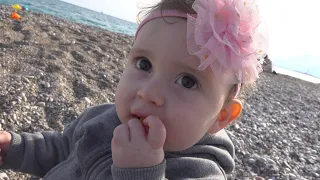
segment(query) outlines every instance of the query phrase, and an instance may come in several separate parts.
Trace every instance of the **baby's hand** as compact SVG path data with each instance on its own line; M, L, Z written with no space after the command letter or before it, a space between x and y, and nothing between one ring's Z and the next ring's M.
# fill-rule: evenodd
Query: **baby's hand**
M152 116L148 116L144 121L143 119L143 124L150 127L149 128L147 135L141 122L137 119L132 119L126 124L122 124L115 128L113 134L114 136L112 140L112 155L114 166L118 168L128 168L149 167L154 166L159 164L163 161L164 157L164 152L163 147L166 137L166 130L163 123L158 117Z
M11 141L12 138L10 133L5 131L0 131L0 165L2 165L3 159L4 156L7 151L8 151Z

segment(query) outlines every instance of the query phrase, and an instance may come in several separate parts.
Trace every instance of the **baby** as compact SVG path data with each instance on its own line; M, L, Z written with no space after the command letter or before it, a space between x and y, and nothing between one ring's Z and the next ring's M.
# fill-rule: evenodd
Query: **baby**
M54 179L63 180L90 179L94 180L105 179L152 180L175 179L226 179L226 173L230 173L234 168L234 146L224 130L227 125L237 119L242 111L242 102L239 97L243 88L255 82L262 69L257 58L266 53L266 42L257 30L260 21L256 1L252 0L163 0L148 11L139 25L127 63L117 88L114 104L104 104L86 109L79 117L66 127L63 133L51 131L31 133L0 132L1 168L33 174L47 180Z

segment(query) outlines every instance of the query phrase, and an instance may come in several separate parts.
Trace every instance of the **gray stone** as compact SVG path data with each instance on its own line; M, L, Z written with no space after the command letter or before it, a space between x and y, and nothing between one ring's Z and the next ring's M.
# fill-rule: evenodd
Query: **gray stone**
M72 51L71 54L74 59L80 62L85 62L85 60L84 56L80 53L76 51Z
M320 177L320 175L318 173L314 172L312 174L313 177L318 178Z
M2 172L0 172L0 180L10 180L7 174Z
M267 159L267 163L270 164L276 164L276 162L275 161L271 159Z
M272 61L269 59L268 55L266 55L263 61L262 68L263 66L263 71L266 72L272 73L273 71Z
M91 104L91 100L87 97L85 97L83 98L86 103Z
M44 102L39 102L38 101L37 106L41 107L45 107L46 105L46 103Z
M15 21L13 24L12 30L17 31L21 31L24 27L22 23L18 21Z
M248 158L248 163L252 164L255 163L256 160L252 158L250 158L249 160Z
M291 173L288 174L290 179L291 180L291 179L294 180L296 179L296 175Z

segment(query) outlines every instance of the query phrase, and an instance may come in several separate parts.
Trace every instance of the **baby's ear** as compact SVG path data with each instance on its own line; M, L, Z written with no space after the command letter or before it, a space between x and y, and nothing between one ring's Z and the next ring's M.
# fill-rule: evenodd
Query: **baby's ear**
M215 122L209 130L209 133L215 133L226 127L226 126L232 122L240 116L242 112L242 108L243 106L240 100L236 99L232 99L226 104L224 106Z

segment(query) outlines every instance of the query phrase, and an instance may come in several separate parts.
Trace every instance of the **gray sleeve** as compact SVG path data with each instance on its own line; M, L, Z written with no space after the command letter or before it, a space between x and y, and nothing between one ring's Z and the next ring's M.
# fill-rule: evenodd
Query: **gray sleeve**
M160 164L156 166L144 168L117 168L112 165L112 174L113 180L151 180L149 179L156 180L171 180L178 179L185 180L189 179L189 180L193 179L204 180L220 180L227 179L226 175L223 169L219 166L217 162L209 160L202 159L198 158L186 157L184 158L172 158L165 160Z
M74 145L75 140L77 135L74 132L79 122L84 113L65 128L64 132L62 133L54 131L49 131L34 133L24 133L18 134L13 132L9 132L12 134L12 141L7 153L6 154L3 161L3 164L0 168L3 169L11 169L15 171L32 174L37 176L42 177L51 169L58 164L66 159Z
M164 160L162 163L156 166L144 168L116 168L113 164L111 169L112 173L113 180L150 180L148 179L157 180L164 180L165 178L166 161Z

